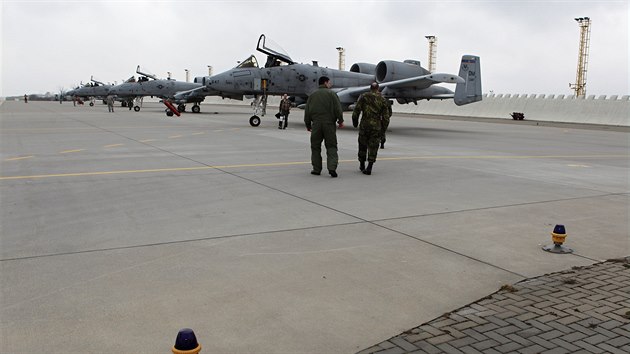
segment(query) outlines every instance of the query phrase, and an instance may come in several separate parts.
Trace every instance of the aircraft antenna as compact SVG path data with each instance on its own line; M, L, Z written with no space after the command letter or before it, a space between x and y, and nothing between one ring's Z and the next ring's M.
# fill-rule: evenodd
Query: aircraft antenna
M342 47L337 47L336 49L338 50L339 54L339 63L338 61L339 70L341 71L345 70L345 49Z
M569 84L569 87L575 91L575 97L585 97L586 93L585 87L586 85L587 71L589 51L590 35L590 27L591 21L589 17L574 18L577 21L580 28L580 40L576 78L576 84Z
M429 53L428 57L429 69L428 67L429 72L433 73L436 69L437 51L437 37L430 35L432 36L425 36L429 42Z

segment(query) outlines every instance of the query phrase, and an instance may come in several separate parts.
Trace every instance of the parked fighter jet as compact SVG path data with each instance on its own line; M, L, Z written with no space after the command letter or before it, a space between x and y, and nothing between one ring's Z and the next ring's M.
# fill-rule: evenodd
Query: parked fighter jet
M202 85L197 83L181 82L171 79L161 79L138 66L136 72L140 75L137 81L132 77L123 83L112 88L109 93L117 95L120 98L130 101L135 101L134 109L136 112L141 110L142 98L146 96L155 96L164 99L169 99L179 104L177 109L184 112L186 103L195 103L191 110L195 113L200 113L200 108L199 103L205 99L205 95L196 92L179 99L174 99L174 94L178 92L187 91L202 87Z
M443 73L431 73L420 66L420 61L408 60L402 62L387 60L374 64L361 63L353 64L349 72L320 67L314 61L312 65L295 63L285 52L262 34L259 38L256 50L267 55L267 60L263 68L259 67L255 55L251 56L232 69L216 75L195 78L195 82L203 84L205 88L204 95L213 95L241 100L247 95L254 96L254 114L250 119L251 126L257 126L261 123L258 114L265 116L267 97L271 95L280 95L287 93L298 107L305 103L308 96L318 88L318 79L322 76L330 77L333 84L332 88L337 94L345 110L351 109L362 93L369 91L370 84L375 81L379 83L384 97L388 99L396 99L400 105L424 99L453 99L458 106L481 100L482 94L481 89L480 60L478 56L466 55L462 57L459 75ZM443 87L433 85L440 83L456 83L455 92ZM190 91L177 93L175 97L181 97L202 90L195 89Z
M91 82L84 85L71 90L65 92L65 95L74 97L83 98L90 101L89 105L94 107L94 100L98 98L99 99L104 99L109 93L113 85L104 83L94 79L92 75Z

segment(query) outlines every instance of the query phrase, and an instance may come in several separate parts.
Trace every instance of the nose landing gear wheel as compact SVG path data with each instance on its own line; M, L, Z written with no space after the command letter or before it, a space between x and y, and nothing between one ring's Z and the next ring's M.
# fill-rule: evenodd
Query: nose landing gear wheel
M185 112L185 110L186 106L183 104L179 104L177 108L179 112Z
M175 114L170 110L166 110L166 115L170 117L171 117Z
M134 108L133 108L135 112L139 112L140 111L140 107L138 106L134 106Z
M256 127L260 125L261 121L261 119L257 116L255 115L250 118L249 122L251 126Z

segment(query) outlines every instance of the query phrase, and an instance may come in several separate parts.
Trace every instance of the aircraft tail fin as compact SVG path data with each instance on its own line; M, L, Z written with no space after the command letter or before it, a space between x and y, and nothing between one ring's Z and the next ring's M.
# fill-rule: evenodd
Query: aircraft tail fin
M457 83L455 91L454 100L455 104L459 106L482 100L481 72L480 67L480 57L471 55L464 55L462 57L459 74L465 81L465 83Z

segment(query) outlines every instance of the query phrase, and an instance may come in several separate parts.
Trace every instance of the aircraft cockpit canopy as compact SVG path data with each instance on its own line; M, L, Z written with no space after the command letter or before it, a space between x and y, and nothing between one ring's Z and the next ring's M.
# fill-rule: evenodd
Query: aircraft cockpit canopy
M138 78L138 82L145 82L149 81L149 78L145 76L141 76Z
M236 67L237 68L259 68L258 63L254 55L252 55L246 59L238 64Z
M266 62L265 67L278 66L283 64L281 63L290 64L294 64L294 62L284 49L272 40L266 38L263 33L259 38L257 46L257 50L267 55L268 57Z
M145 68L141 68L139 64L137 67L136 73L145 77L145 79L147 78L156 79L156 80L158 79L156 75L152 74L150 71ZM141 80L144 81L148 81L148 79L146 80Z
M131 77L124 82L126 83L135 83L136 81L135 76L133 76Z

